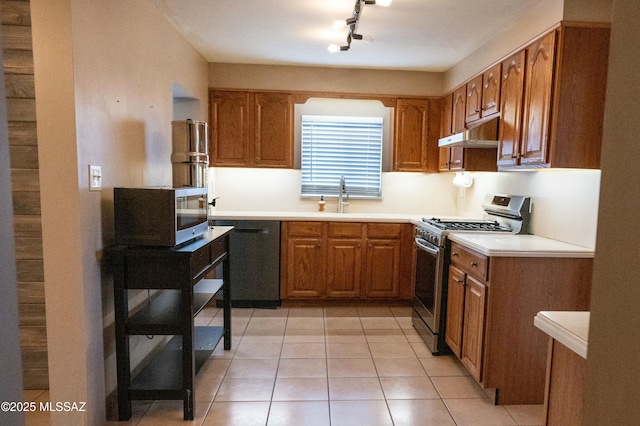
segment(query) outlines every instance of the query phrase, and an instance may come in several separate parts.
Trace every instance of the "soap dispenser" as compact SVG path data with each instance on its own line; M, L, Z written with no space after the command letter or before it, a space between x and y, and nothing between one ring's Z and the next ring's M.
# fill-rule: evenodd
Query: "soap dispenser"
M322 195L318 204L318 211L322 212L325 211L325 203L323 195Z

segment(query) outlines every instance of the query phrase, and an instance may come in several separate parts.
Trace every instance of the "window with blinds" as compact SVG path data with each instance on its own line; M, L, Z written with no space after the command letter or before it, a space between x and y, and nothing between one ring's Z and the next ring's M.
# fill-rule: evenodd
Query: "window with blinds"
M338 196L341 175L345 177L347 193L350 197L363 198L381 198L383 119L379 117L358 117L303 115L301 119L301 188L302 196Z

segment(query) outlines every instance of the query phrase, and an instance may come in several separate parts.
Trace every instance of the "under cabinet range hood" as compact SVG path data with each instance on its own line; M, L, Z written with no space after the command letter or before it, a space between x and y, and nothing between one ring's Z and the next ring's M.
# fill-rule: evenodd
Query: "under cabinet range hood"
M442 147L484 148L496 148L498 144L499 116L481 122L463 132L439 139L438 146Z

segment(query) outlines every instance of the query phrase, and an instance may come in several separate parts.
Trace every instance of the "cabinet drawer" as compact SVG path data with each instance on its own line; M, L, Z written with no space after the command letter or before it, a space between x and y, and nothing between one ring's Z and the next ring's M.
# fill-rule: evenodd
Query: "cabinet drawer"
M488 265L489 263L488 258L473 251L457 243L453 242L451 248L451 263L459 267L469 274L481 280L486 281L488 277Z
M194 252L191 256L190 261L190 266L192 274L192 278L194 278L198 275L210 265L211 261L211 248L212 244L208 244Z
M369 223L367 226L367 237L371 239L397 239L401 238L402 232L402 224L396 223L392 224L386 223Z
M359 223L330 222L328 225L328 236L335 238L361 238L362 234L362 225Z
M323 223L321 222L287 222L287 236L306 237L321 237L322 233Z
M226 247L228 236L225 236L224 239L219 239L214 241L210 246L210 259L209 263L214 263L223 256L226 252Z

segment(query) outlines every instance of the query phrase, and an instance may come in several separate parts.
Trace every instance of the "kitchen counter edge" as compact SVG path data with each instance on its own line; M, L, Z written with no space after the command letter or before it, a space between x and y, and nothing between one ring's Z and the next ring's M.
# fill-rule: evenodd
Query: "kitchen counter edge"
M590 312L580 311L540 311L534 318L534 325L541 330L583 358L587 359L588 337L588 333L590 317Z
M419 222L424 215L406 214L364 213L341 213L319 212L267 212L245 211L224 211L213 213L209 215L209 221L222 220L263 220L286 221L324 221L347 222L377 222L400 223L408 223L415 224Z
M474 250L483 255L493 257L555 257L578 258L593 258L595 253L593 249L534 235L524 235L504 234L496 235L496 233L484 234L469 234L452 232L447 236L450 240L454 241Z

